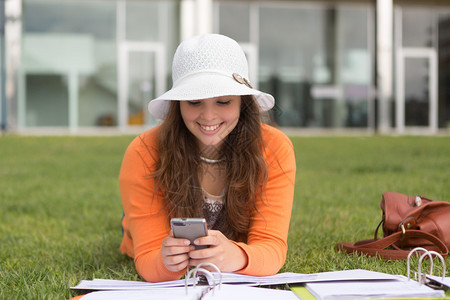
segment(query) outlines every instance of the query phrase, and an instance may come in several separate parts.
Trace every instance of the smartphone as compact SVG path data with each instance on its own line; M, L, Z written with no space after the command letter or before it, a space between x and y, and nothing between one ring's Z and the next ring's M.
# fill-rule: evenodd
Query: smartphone
M194 240L200 237L207 236L207 229L206 220L203 218L171 218L171 227L175 238L184 238L189 239L192 245L194 245ZM203 249L208 247L206 246L196 246L195 244L196 249Z

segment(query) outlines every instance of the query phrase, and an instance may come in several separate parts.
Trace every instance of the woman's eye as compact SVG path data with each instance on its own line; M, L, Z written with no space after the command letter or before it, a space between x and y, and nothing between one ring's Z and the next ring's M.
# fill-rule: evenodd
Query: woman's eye
M188 101L189 104L193 106L196 106L200 104L202 102L198 101Z
M228 101L218 101L217 103L221 105L227 105L231 103L231 100L226 100Z

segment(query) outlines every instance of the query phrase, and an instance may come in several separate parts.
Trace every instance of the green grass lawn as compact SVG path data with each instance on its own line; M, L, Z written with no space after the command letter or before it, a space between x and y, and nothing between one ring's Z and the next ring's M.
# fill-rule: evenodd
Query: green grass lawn
M119 253L118 248L121 238L120 223L122 212L117 179L123 153L133 137L29 137L3 136L0 140L0 299L66 299L76 295L68 289L83 279L106 278L129 280L139 280L132 261ZM450 201L450 137L293 137L297 160L296 190L289 239L289 249L286 263L281 271L307 273L346 269L361 268L391 273L405 274L407 264L403 261L385 261L342 254L334 251L336 242L370 238L381 217L380 201L383 191L394 191L412 195L422 194L434 199Z

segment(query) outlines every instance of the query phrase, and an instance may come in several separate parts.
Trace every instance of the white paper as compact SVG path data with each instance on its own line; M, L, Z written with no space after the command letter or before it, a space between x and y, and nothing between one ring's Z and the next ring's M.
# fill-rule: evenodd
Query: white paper
M306 287L318 300L349 299L378 298L419 298L424 297L429 298L442 297L446 296L444 292L440 290L435 290L425 285L421 285L417 282L412 280L408 281L406 278L401 277L397 280L377 280L353 281L325 282L307 283Z
M290 283L305 283L318 277L314 274L288 273L281 273L270 276L252 276L235 273L222 273L222 283L229 284L234 284L250 286L257 286L274 285ZM215 272L211 272L216 282L220 282L220 273ZM210 281L207 282L211 285L214 284Z
M213 290L209 290L208 287L203 286L189 287L187 296L184 287L174 287L166 289L162 289L158 288L141 290L121 291L103 291L93 292L83 296L82 300L102 300L106 299L111 300L126 300L130 299L137 300L149 300L153 299L164 300L173 300L182 299L184 300L199 299L201 294L205 293L204 297L200 299L219 300L237 300L242 299L248 300L250 299L267 300L283 299L288 300L298 300L298 298L292 291L260 288L245 286L227 285L223 285Z
M440 284L448 287L449 289L450 287L450 277L444 277L444 279L440 276L426 275L427 278L432 280Z
M142 290L121 290L107 291L107 290L92 292L87 294L82 297L83 300L101 300L105 299L112 300L125 300L130 299L137 300L162 299L160 300L184 299L188 300L193 299L197 300L201 294L203 289L198 288L194 289L189 289L189 293L186 295L184 287L173 287L169 288L149 288Z
M363 280L394 280L398 278L396 275L358 269L354 270L350 270L326 272L310 274L292 273L287 272L285 273L281 273L271 276L251 276L234 273L222 273L222 283L231 284L239 284L253 286L258 286L282 284L315 282L332 281ZM212 272L217 283L220 277L220 274L216 272ZM213 284L210 281L209 284Z
M154 283L139 281L126 281L122 280L100 279L94 279L92 280L83 280L77 285L70 288L77 290L137 290L157 288L180 287L185 287L185 280L183 279L171 281L167 281ZM194 279L190 278L188 281L188 285L193 285ZM198 278L196 278L194 282L198 282Z
M356 269L350 270L337 271L317 273L316 272L317 278L308 282L314 282L335 281L353 281L358 280L356 281L373 280L397 280L399 276L379 272L360 269Z
M272 289L257 287L243 286L229 285L223 284L221 288L216 287L215 291L210 291L203 299L208 299L213 300L217 299L224 300L265 300L276 300L280 299L291 300L299 300L295 293L289 290Z
M311 274L293 273L287 272L269 276L252 276L235 273L222 273L222 283L227 284L231 284L251 286L261 286L285 284L329 281L364 280L392 280L398 278L394 275L370 271L357 269L353 270L326 272ZM153 283L138 281L128 281L104 279L95 279L93 280L83 280L76 286L70 289L83 290L135 290L155 288L184 287L185 283L184 279L163 282ZM216 272L212 272L216 282L219 282L220 274ZM194 282L191 277L187 283L191 286ZM213 282L208 282L211 286ZM196 283L199 281L197 277Z

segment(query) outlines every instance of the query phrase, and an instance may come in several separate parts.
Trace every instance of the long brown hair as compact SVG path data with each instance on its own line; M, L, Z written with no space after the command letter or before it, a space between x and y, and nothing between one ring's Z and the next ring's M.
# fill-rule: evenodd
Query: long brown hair
M242 96L239 121L233 131L226 137L220 150L221 156L225 158L226 178L226 183L224 199L225 215L226 220L220 229L229 239L246 241L250 222L251 212L256 209L255 204L256 198L262 196L262 189L267 180L267 172L263 154L263 147L261 127L261 118L258 106L253 96ZM202 217L202 211L203 195L198 176L199 160L199 151L196 139L186 127L181 116L179 101L171 101L169 110L165 120L161 126L158 149L159 156L153 176L155 180L157 192L162 192L167 200L167 209L169 217Z

